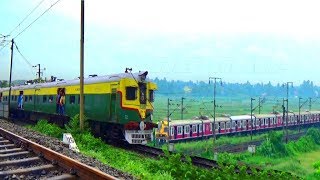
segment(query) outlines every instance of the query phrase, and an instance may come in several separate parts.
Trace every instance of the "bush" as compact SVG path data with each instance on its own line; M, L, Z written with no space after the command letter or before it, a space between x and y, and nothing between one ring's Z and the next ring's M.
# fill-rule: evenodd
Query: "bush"
M61 138L63 133L65 132L60 128L60 127L55 124L51 124L49 123L45 120L39 120L35 126L30 129L32 129L42 133L46 135L58 138Z
M82 132L89 132L90 131L89 124L87 118L84 118L84 130L82 131L80 128L80 115L78 114L76 115L70 119L69 123L65 125L65 129L68 130L66 131L72 134L78 134Z

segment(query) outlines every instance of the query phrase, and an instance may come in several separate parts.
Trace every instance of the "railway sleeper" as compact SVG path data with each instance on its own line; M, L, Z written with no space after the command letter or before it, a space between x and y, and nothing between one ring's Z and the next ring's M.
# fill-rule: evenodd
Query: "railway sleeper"
M0 178L3 178L7 176L13 175L16 174L14 175L31 174L39 174L44 171L49 170L55 169L55 166L50 164L46 165L38 166L34 167L22 169L18 169L5 171L0 171Z
M8 140L0 140L0 144L7 144L11 142Z
M0 149L6 149L11 147L15 147L15 145L13 144L8 144L4 145L0 145Z
M0 154L4 154L18 152L23 151L23 149L21 148L11 148L13 149L8 149L0 150Z
M4 158L8 158L13 157L27 155L31 153L28 151L22 151L20 152L11 153L5 154L0 154L0 159Z
M0 162L0 167L3 166L7 166L22 165L27 164L27 165L31 164L35 162L41 161L42 160L38 157L31 157L29 158L22 159L16 160L10 160L2 162Z
M77 177L73 175L69 174L63 174L58 176L47 178L47 180L72 180L77 179Z

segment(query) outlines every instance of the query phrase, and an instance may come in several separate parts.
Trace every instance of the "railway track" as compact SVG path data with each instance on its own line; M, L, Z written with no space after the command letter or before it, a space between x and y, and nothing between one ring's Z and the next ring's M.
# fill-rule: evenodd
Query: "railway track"
M86 165L38 144L28 140L20 136L14 134L4 129L0 128L0 179L56 179L54 180L63 179L117 179L112 176Z
M220 152L237 153L247 151L249 145L253 145L257 146L261 145L264 140L254 140L256 141L247 142L239 144L233 145L225 145L217 147L216 149L219 153ZM293 141L297 140L302 136L306 134L306 132L299 132L301 133L289 134L288 137L288 141ZM285 141L285 137L284 136L283 141Z

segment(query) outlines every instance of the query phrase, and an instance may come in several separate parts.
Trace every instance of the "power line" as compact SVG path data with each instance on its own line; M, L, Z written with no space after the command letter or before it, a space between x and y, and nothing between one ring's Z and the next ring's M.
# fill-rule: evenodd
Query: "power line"
M27 63L31 68L32 66L32 65L27 59L26 57L25 59L25 57L20 51L15 42L14 46L15 44L16 49L21 56Z
M55 3L51 4L51 6L47 9L39 16L32 22L24 29L17 35L12 39L15 39L19 36L32 25L41 17L46 13L54 6L59 2L62 0L57 0Z
M54 6L59 2L62 0L58 0L52 4L50 4L52 5L48 8L39 16L25 28L13 38L11 39L15 39L19 36L32 25L41 17L46 13ZM11 42L9 42L3 46L0 50L1 51Z
M27 15L13 30L10 30L12 31L8 34L11 35L13 31L14 32L28 17L45 1L46 0L43 0L39 2L36 7L32 9L32 11L28 14Z

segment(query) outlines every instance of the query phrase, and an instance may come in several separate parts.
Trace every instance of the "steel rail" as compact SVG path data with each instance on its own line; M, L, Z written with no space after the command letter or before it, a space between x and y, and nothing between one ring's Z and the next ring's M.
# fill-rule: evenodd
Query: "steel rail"
M57 165L70 172L71 173L69 174L76 175L78 179L108 179L112 180L117 179L117 178L107 174L103 172L93 168L80 162L58 153L50 149L17 135L10 132L2 128L0 128L0 135L3 137L8 139L24 149L26 149L40 156L56 165Z

